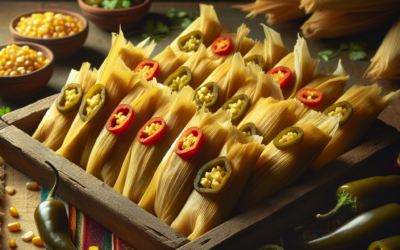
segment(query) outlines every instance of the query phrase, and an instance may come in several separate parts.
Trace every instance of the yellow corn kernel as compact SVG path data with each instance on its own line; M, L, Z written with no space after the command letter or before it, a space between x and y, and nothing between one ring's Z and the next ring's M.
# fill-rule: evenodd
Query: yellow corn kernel
M7 225L9 231L16 231L22 228L21 227L21 226L19 222L14 222L16 223L11 223Z
M37 62L34 63L34 68L37 69L39 69L43 67Z
M37 190L39 188L39 184L36 182L27 182L26 184L26 188L29 190Z
M45 246L42 241L40 237L35 237L33 238L32 239L32 243L37 246L44 247L45 247Z
M14 192L15 191L14 188L7 186L5 188L5 192L10 195L12 195Z
M16 247L16 243L15 239L11 239L9 242L9 247L11 248L15 248Z
M4 70L0 70L0 76L4 76L5 72Z
M21 236L21 238L24 242L28 242L32 240L34 236L34 233L31 231L28 232Z
M18 72L16 71L12 71L10 74L10 76L13 76L18 75Z
M14 217L18 217L18 212L16 208L15 207L11 207L9 210L11 215Z
M98 250L100 249L96 246L90 246L88 250Z

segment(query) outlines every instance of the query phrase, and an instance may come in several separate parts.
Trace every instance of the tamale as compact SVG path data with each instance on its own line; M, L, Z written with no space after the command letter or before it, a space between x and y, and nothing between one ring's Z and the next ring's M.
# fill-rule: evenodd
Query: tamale
M138 205L151 213L156 215L163 222L170 225L180 212L193 188L193 182L198 171L203 164L217 156L228 138L229 131L232 125L228 114L224 111L220 110L213 114L209 113L204 107L195 113L195 115L186 126L184 130L185 132L188 128L197 127L202 130L204 137L202 144L198 152L190 160L184 159L177 155L173 150L176 146L176 141L161 162L150 184Z
M227 182L218 193L213 194L203 193L193 190L180 213L171 226L172 227L190 240L195 239L229 219L233 211L247 181L259 157L266 146L259 144L263 139L259 136L251 136L246 138L240 131L235 128L233 135L228 140L221 151L220 156L226 156L230 162L231 173Z
M291 52L288 54L283 58L275 65L274 64L273 68L280 67L280 66L287 67L291 69L293 69L295 64L295 61L294 54L295 53Z
M240 127L245 124L251 122L255 124L257 132L257 134L263 137L263 144L268 144L273 138L277 136L279 132L283 130L283 129L292 125L301 118L304 113L307 109L299 102L293 99L282 101L277 100L271 97L266 98L260 98L257 103L254 104L240 123L237 127Z
M241 11L251 12L245 17L253 17L258 14L265 13L266 18L269 25L271 25L277 22L282 22L291 20L299 18L305 16L305 11L299 8L300 0L257 0L253 3L242 5L237 5L232 7L243 9Z
M400 6L398 0L385 0L381 1L369 0L355 0L350 1L344 0L301 0L300 8L305 8L307 14L311 13L318 10L325 9L341 11L354 12L365 12L386 11L390 11L396 9L400 10Z
M171 89L162 85L156 83L151 85L152 87L146 91L139 98L135 99L131 102L127 101L130 97L126 98L120 102L123 104L128 104L133 107L134 114L134 118L132 123L126 132L121 135L118 135L108 131L105 126L103 128L94 145L90 155L86 171L103 181L106 184L113 187L117 179L125 157L131 145L135 138L138 131L146 121L150 119L158 109L161 114L166 113L168 109L176 99L176 95L171 95ZM135 91L132 95L137 95L137 91Z
M324 96L321 102L314 106L310 106L311 109L322 112L331 105L336 102L337 99L342 96L345 87L349 77L344 70L340 59L338 65L338 66L335 72L330 75L326 75L320 74L316 75L311 82L304 87L305 88L314 89L318 90L322 92Z
M68 114L63 114L58 111L54 102L46 113L32 137L33 138L39 141L44 145L56 151L60 148L67 134L69 129L75 118L79 110ZM72 70L66 83L66 84L73 83L78 83L82 88L84 94L94 85L97 79L97 69L90 70L90 63L83 63L81 68L79 72Z
M314 160L322 151L332 138L339 126L340 116L327 116L311 109L295 126L299 128L303 131L303 139L297 145L285 150L281 150L276 147L274 141L270 142L266 147L259 159L246 185L235 210L236 214L240 213L257 204L263 200L287 186L302 176ZM285 137L280 134L279 140Z
M124 161L122 169L114 188L119 192L123 189L122 194L129 199L136 203L139 202L151 181L154 174L162 159L172 144L192 117L196 112L197 106L193 101L194 90L189 87L185 87L177 96L173 105L166 114L162 115L159 114L155 117L160 117L164 119L167 126L167 132L156 144L147 146L142 144L137 140L134 140Z
M347 101L352 105L353 111L352 117L342 127L341 125L330 143L326 147L324 150L312 164L310 168L315 171L318 170L338 157L353 148L372 125L376 119L383 110L400 96L400 90L390 93L384 97L380 97L381 89L376 83L370 86L365 86L355 85L348 90L343 96L338 99L336 103Z
M302 31L305 37L312 40L322 38L334 38L361 33L372 30L379 29L394 22L398 18L399 14L398 10L394 10L379 12L362 12L358 13L330 10L321 10L313 13L311 17L301 26Z
M365 77L371 78L371 81L375 81L379 79L400 79L400 17L396 22L391 28L385 37L383 41L375 55L371 60L371 64L364 74L364 78Z
M156 45L155 41L154 40L149 43L149 38L147 38L136 46L136 47L130 42L128 42L125 46L121 48L119 54L121 57L126 66L132 70L134 70L138 64L144 60L148 59L152 53ZM123 35L122 30L119 35ZM150 44L146 46L147 42L148 43Z

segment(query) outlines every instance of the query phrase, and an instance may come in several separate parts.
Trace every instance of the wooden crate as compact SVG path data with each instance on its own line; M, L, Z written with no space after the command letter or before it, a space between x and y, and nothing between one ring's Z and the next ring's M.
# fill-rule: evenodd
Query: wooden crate
M60 172L60 183L57 194L75 207L95 220L137 249L177 249L181 250L194 249L253 249L274 238L305 220L314 216L329 204L333 204L336 188L347 182L375 175L385 175L388 167L395 161L400 150L400 133L394 128L387 125L378 119L356 148L343 155L317 172L309 173L296 182L242 214L231 219L192 242L150 214L71 162L56 154L50 149L30 137L38 125L46 111L50 107L57 95L53 95L26 107L4 115L0 121L0 155L10 164L47 188L51 188L54 180L52 172L46 162L52 163Z

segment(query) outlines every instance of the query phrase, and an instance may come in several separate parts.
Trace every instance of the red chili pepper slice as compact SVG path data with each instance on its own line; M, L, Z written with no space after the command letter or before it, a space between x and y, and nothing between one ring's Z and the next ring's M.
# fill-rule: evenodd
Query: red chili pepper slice
M150 81L153 77L157 77L157 75L159 71L159 65L157 61L148 59L141 62L141 63L132 71L136 73L141 72L147 81Z
M146 146L152 145L160 139L166 131L167 126L165 121L164 119L159 117L154 117L156 118L153 118L143 125L143 126L139 131L137 135L137 140L142 144Z
M204 139L204 137L203 133L201 129L197 127L191 127L186 130L181 136L175 146L174 151L176 154L182 158L188 158L196 154L198 151Z
M316 89L305 88L298 91L296 98L304 104L308 106L314 106L322 102L324 96L322 92Z
M217 55L225 55L229 54L230 50L232 46L231 38L229 36L225 35L216 39L213 43L211 48L213 52Z
M133 108L129 105L125 104L119 104L110 116L106 124L106 129L110 132L114 133L115 134L122 134L128 128L132 121L134 117L134 112Z
M292 73L290 69L291 68L280 66L282 67L277 67L272 69L266 73L272 75L275 81L275 82L279 84L281 89L285 88L288 84L290 80L292 77Z

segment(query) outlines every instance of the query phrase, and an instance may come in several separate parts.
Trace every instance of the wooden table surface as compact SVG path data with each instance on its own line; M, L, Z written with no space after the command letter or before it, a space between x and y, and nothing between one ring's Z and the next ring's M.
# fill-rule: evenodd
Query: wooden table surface
M111 41L110 33L98 29L93 23L89 22L89 33L87 41L77 54L68 60L56 62L54 72L50 81L40 94L33 98L20 102L11 102L0 99L0 107L8 106L13 110L20 108L45 97L59 92L65 83L71 69L78 70L83 62L89 62L98 69L110 49ZM345 38L325 40L306 41L312 57L317 58L317 52L326 49L338 50L340 42L363 41L369 45L367 52L368 60L354 62L348 59L347 55L342 55L327 62L321 61L319 66L318 73L329 74L335 70L340 58L344 67L350 78L346 86L346 90L355 84L368 85L372 84L369 79L362 79L363 74L370 64L369 60L374 55L389 27L380 30ZM3 223L15 220L7 213L3 220L2 231L4 230L1 249L5 249L4 245L12 236L18 239L21 249L38 249L31 244L25 244L21 240L19 235L26 231L33 230L33 216L27 216L33 213L34 209L40 200L40 192L25 192L25 184L28 178L18 171L6 165L6 185L12 185L19 191L13 196L6 196L6 202L4 207L15 206L21 211L21 215L18 219L22 224L29 225L31 229L26 228L15 236L7 231ZM9 22L12 18L20 13L35 9L39 10L47 8L70 10L82 14L76 2L2 2L0 4L0 44L12 42L12 38L8 29ZM263 40L265 35L259 23L266 23L263 15L259 15L253 19L245 19L246 13L238 9L231 8L232 3L214 3L222 27L230 32L234 32L244 22L251 30L250 37L259 40ZM280 33L287 49L292 52L297 39L297 34L301 33L300 26L308 17L299 20L275 24L271 27ZM179 11L186 11L193 14L199 15L198 3L190 2L154 2L151 6L150 13L164 14L172 7ZM383 111L379 118L400 130L400 100L397 100L394 104ZM382 88L382 95L400 89L400 81L390 80L377 81ZM159 42L153 53L155 55L162 51L181 31L175 29L167 40ZM126 37L135 45L143 40L140 34Z

